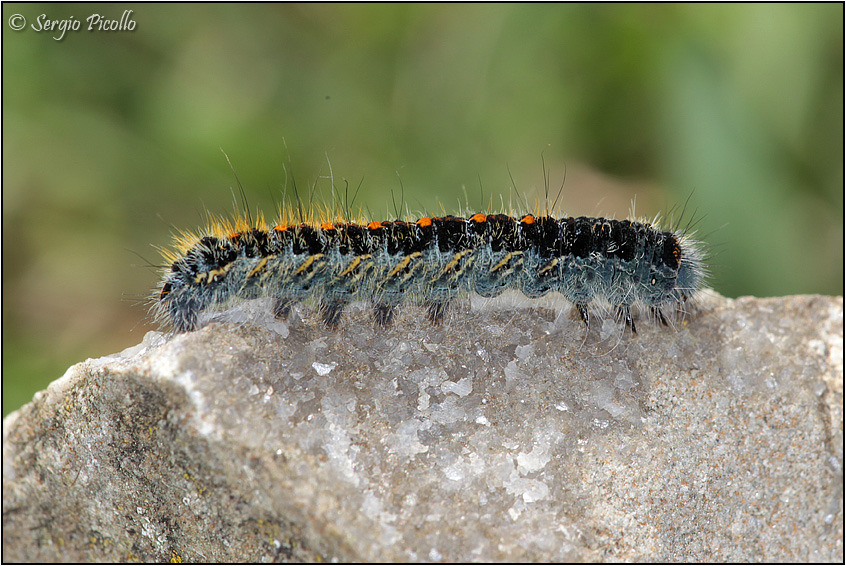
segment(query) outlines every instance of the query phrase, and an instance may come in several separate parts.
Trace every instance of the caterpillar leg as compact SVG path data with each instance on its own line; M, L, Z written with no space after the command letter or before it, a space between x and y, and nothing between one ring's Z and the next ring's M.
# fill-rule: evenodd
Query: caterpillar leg
M660 308L652 306L654 307L650 307L651 312L661 323L665 327L669 326L669 323L663 312Z
M448 307L448 301L433 301L426 304L427 312L427 316L432 323L433 324L437 325L441 324Z
M279 298L275 298L273 302L272 311L276 319L287 319L290 313L294 301L289 299Z
M320 302L319 311L321 313L324 323L327 328L333 329L337 327L340 321L344 309L345 303L337 301L330 302Z
M391 327L396 307L393 305L374 303L374 313L376 322L379 327L386 328Z
M633 334L637 334L636 327L633 319L631 315L631 310L629 306L618 307L618 316L623 319L627 327L631 328Z
M589 326L589 313L587 307L587 305L583 304L576 304L575 307L577 308L580 318L584 322L585 326Z

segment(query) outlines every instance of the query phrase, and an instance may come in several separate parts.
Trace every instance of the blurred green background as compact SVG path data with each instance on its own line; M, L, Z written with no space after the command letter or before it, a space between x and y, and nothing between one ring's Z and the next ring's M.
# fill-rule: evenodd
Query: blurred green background
M393 216L390 191L401 192L411 212L483 208L480 202L516 202L510 176L524 199L544 202L544 162L555 194L567 169L559 214L626 216L636 194L638 215L651 216L689 199L712 253L712 286L725 295L843 294L843 4L657 5L182 5L138 4L76 5L3 3L3 414L16 409L77 361L112 353L140 342L150 325L142 299L156 285L157 273L135 254L158 263L157 245L169 244L172 227L193 228L203 224L203 211L232 212L234 177L220 149L227 152L253 205L270 212L295 177L300 188L316 185L316 199L331 200L330 171L337 187L362 185L356 201L378 217ZM125 9L133 10L134 31L88 32L86 18L94 13L117 21ZM77 19L83 29L65 33L32 30L41 14L52 20ZM15 13L26 17L26 28L13 32L9 20Z

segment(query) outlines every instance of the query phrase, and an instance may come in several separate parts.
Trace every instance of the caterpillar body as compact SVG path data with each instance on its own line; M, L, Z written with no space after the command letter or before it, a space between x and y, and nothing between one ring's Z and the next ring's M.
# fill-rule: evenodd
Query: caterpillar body
M555 291L574 305L585 324L589 322L589 306L598 302L614 307L631 331L636 331L632 307L644 308L666 325L668 308L680 308L701 287L705 274L700 246L680 231L666 231L646 222L585 217L521 216L478 213L468 217L424 217L415 221L283 223L268 227L261 218L254 224L243 217L211 223L204 233L179 235L174 251L163 251L168 265L153 300L154 315L180 333L196 329L200 313L220 308L237 299L272 298L276 317L285 317L294 303L316 297L324 324L337 327L346 304L360 299L373 304L377 324L389 326L396 308L408 299L425 304L429 320L440 323L451 301L461 293L475 292L484 297L494 297L512 288L533 299Z

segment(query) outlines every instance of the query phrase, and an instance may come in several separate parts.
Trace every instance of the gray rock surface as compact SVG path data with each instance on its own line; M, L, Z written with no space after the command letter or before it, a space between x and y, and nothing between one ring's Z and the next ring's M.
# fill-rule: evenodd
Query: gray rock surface
M296 312L288 323L268 321L266 315L250 315L254 324L215 322L196 332L172 337L150 332L142 344L119 355L81 362L3 422L3 561L269 561L290 560L393 561L843 561L843 297L803 296L729 300L707 292L688 316L668 329L641 319L635 336L610 320L594 319L589 333L572 316L538 308L459 307L440 328L427 324L419 307L404 307L391 331L375 328L368 310L349 313L337 331L324 330L308 306Z

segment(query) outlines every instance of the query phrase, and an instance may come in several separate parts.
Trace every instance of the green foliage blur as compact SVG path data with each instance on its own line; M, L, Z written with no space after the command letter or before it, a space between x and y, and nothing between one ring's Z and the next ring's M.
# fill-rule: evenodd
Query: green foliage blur
M638 215L649 216L684 206L711 250L712 286L725 295L843 294L843 4L452 5L3 4L3 9L3 414L16 409L75 362L112 353L140 342L151 325L143 302L157 281L158 247L169 244L173 230L203 226L206 212L231 214L238 183L221 150L227 153L253 207L272 213L279 201L292 202L294 181L303 200L326 203L356 193L354 208L377 218L396 217L393 201L407 213L513 208L549 204L562 186L558 214L626 216L636 194ZM133 31L86 31L89 15L118 20L130 8ZM42 20L66 20L73 17L80 30L46 30ZM15 13L27 19L21 32L10 28Z

